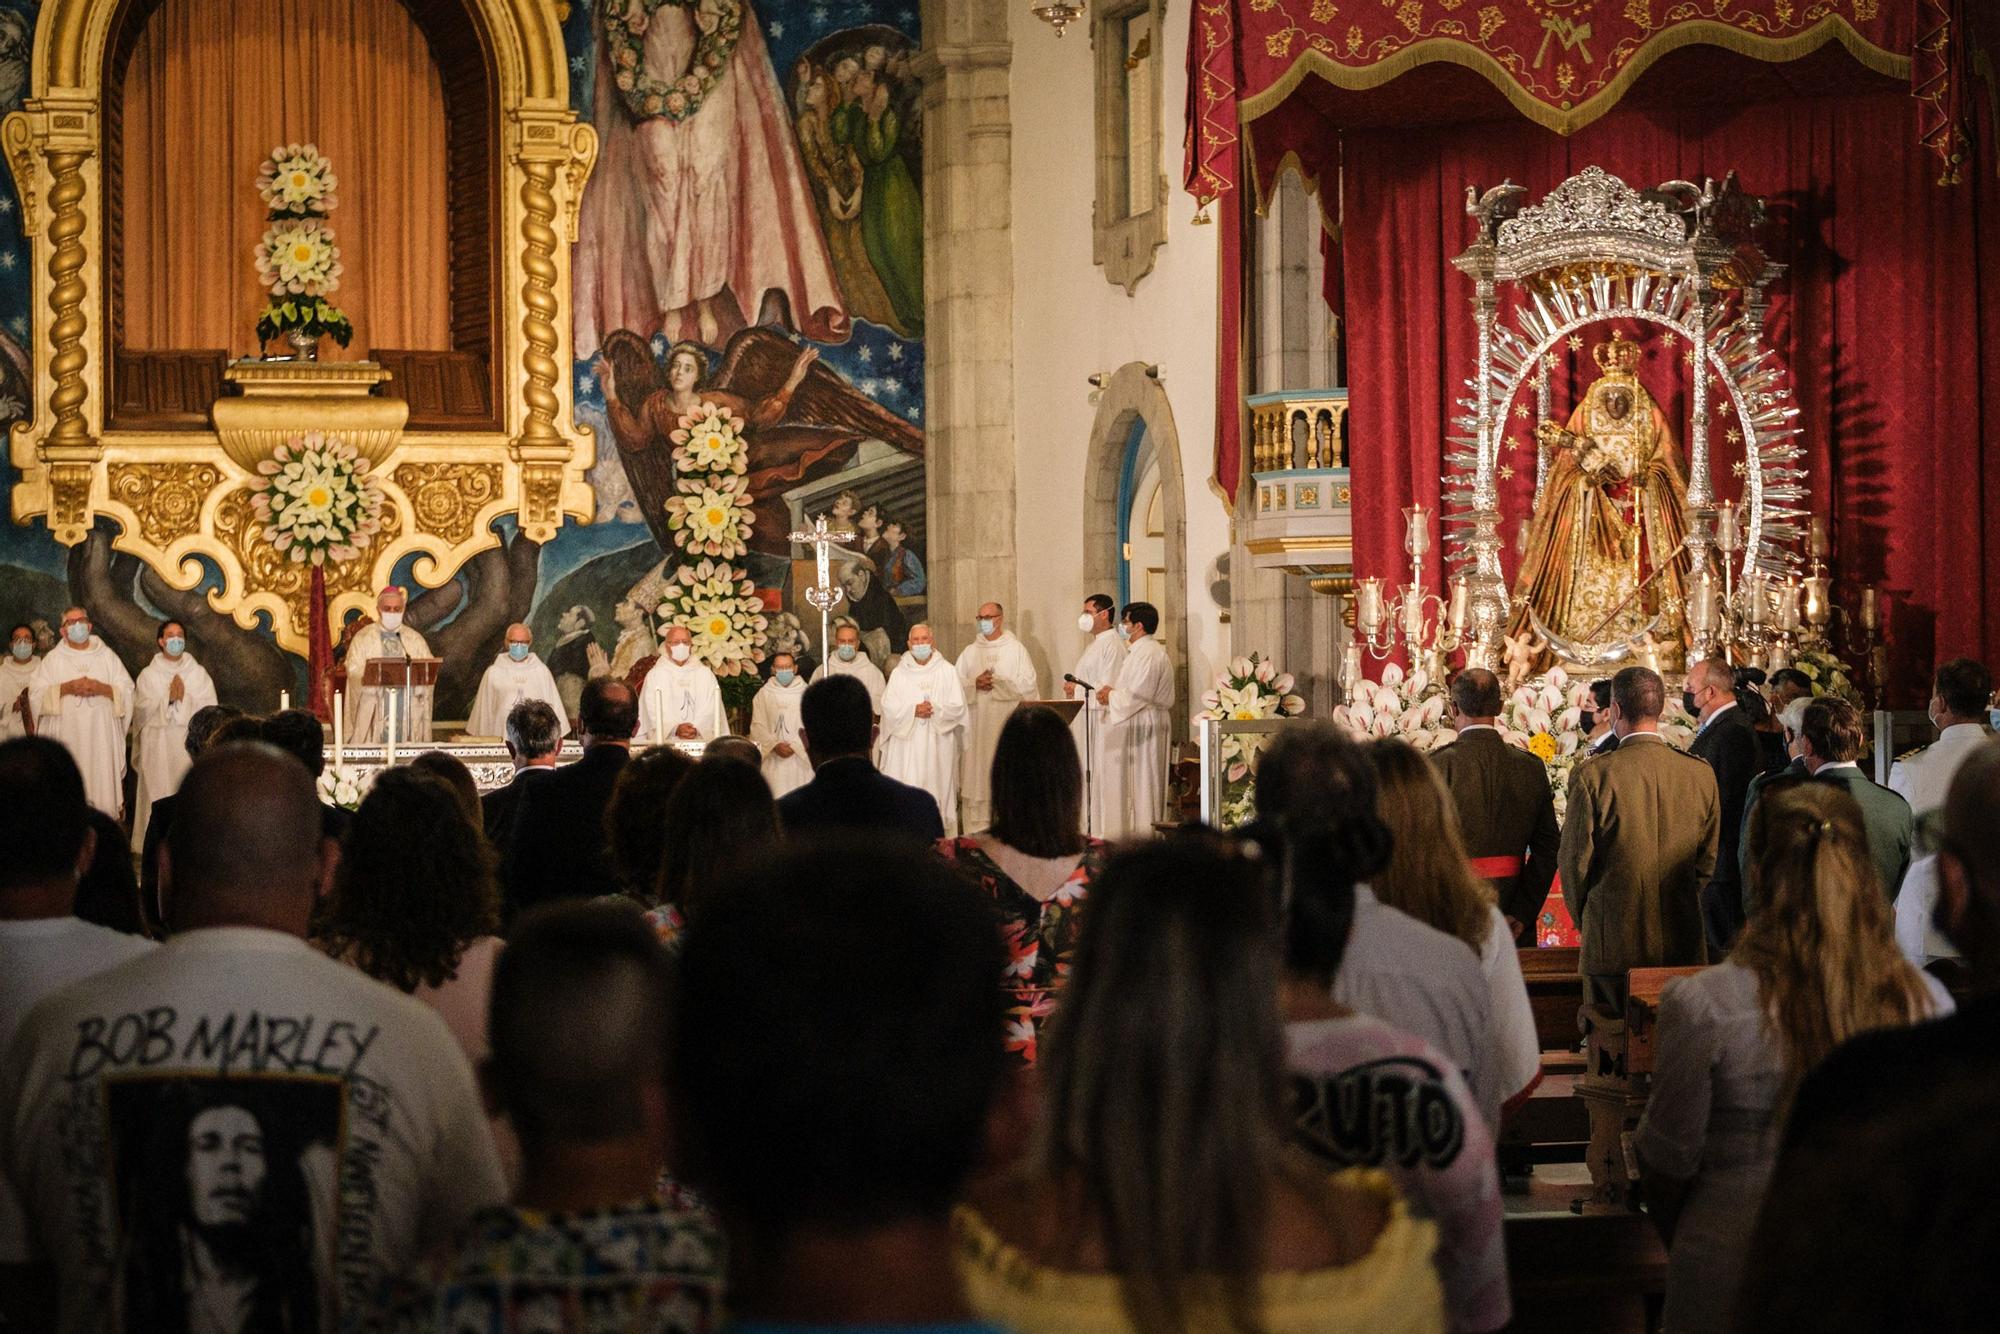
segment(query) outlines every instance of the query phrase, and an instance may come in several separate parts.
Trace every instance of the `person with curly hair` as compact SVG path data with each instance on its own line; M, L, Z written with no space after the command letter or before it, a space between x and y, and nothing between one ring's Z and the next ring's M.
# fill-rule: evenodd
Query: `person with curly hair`
M432 1005L441 1014L471 1060L487 1054L486 1007L494 961L501 947L495 855L477 824L466 819L460 799L448 782L432 774L405 768L389 768L376 778L354 816L315 941L324 952Z

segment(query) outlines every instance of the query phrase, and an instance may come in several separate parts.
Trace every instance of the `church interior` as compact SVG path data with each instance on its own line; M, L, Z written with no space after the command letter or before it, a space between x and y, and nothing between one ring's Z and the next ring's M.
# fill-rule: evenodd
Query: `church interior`
M1659 1179L1685 1069L1691 973L1755 968L1762 918L1821 921L1750 848L1787 775L1851 769L1871 854L1892 792L1901 854L1859 927L1964 1020L2000 975L1966 823L2000 797L1965 789L2000 707L2000 10L1975 0L239 0L0 0L0 492L1 739L50 735L68 745L140 894L139 934L170 935L155 862L195 708L305 717L321 801L365 816L372 782L428 753L469 776L473 811L528 764L518 708L543 699L557 722L552 765L587 765L607 690L626 689L634 756L742 738L784 820L821 765L808 687L861 677L880 733L857 748L887 775L931 794L945 844L996 836L1022 779L993 758L1038 701L1073 727L1084 833L1124 848L1195 825L1293 844L1258 764L1324 727L1395 783L1383 746L1428 755L1470 883L1486 896L1530 1064L1476 1136L1499 1201L1500 1300L1466 1301L1438 1237L1446 1314L1395 1328L1668 1330L1729 1327L1731 1294L1699 1298L1675 1261L1737 1271L1803 1068L1768 1076L1761 1148L1713 1138L1733 1114L1721 1055L1707 1160ZM1706 761L1708 847L1688 884L1604 860L1642 821L1610 814L1628 729ZM1529 757L1533 812L1479 847L1495 797L1443 757L1483 727ZM1976 1328L1972 1289L1939 1307L1880 1305L1871 1328ZM1711 719L1739 703L1759 763L1718 759ZM1197 1328L1126 1293L1126 1329ZM973 1314L1027 1330L1049 1309L980 1300ZM1271 1309L1267 1329L1393 1327ZM0 1208L0 1272L17 1262L22 1213ZM1342 923L1372 881L1391 914L1389 863L1349 884ZM99 739L72 720L107 673ZM485 810L499 888L518 870ZM1056 982L1023 1027L1030 1068ZM34 1324L0 1282L0 1331ZM0 1074L0 1125L25 1078Z

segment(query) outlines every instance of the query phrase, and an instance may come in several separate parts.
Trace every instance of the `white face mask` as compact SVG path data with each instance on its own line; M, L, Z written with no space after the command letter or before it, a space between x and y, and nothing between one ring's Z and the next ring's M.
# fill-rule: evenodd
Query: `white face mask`
M71 644L81 646L87 643L90 637L90 627L88 623L83 621L71 623L65 627L65 634Z
M932 655L933 649L931 644L916 644L910 646L910 651L919 664L927 662Z
M1136 625L1130 622L1121 624L1119 631L1122 638L1129 642L1133 639L1136 628Z
M385 631L394 632L399 630L405 616L401 611L391 612L386 611L381 614L380 621L382 627Z
M1089 633L1095 628L1096 619L1090 612L1083 612L1077 619L1077 625L1080 632Z
M690 645L683 643L677 643L669 646L669 654L673 661L680 665L687 662L691 653Z
M32 641L20 640L11 643L11 651L15 659L25 662L33 656L34 648Z
M994 632L995 624L992 618L980 618L977 623L980 636L990 637Z
M852 644L841 644L836 647L836 654L842 661L853 661L857 655L857 647Z

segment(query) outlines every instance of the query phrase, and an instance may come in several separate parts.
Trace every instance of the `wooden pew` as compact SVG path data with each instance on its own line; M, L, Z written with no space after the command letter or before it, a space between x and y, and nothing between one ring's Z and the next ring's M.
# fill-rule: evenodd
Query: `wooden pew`
M1579 947L1522 947L1517 953L1533 1013L1539 1047L1546 1053L1577 1050L1581 1037L1577 1017L1583 994L1579 968Z
M1632 969L1627 973L1627 998L1622 1015L1601 1014L1585 1036L1585 1070L1577 1082L1577 1092L1587 1105L1590 1123L1590 1141L1585 1160L1590 1169L1593 1189L1587 1207L1623 1209L1635 1198L1636 1173L1629 1141L1646 1104L1656 1053L1656 1023L1659 998L1669 981L1701 971L1699 966Z

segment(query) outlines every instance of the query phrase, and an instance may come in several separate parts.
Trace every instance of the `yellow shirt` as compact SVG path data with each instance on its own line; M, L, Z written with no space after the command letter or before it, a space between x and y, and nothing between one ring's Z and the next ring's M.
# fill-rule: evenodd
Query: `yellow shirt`
M1433 1334L1446 1328L1442 1293L1431 1258L1437 1241L1434 1222L1412 1218L1388 1178L1380 1172L1353 1169L1334 1179L1390 1200L1390 1218L1369 1253L1351 1264L1322 1270L1268 1274L1262 1282L1262 1317L1265 1334L1305 1334L1309 1331L1352 1330L1380 1334ZM1130 1334L1119 1280L1114 1274L1076 1273L1037 1266L997 1235L976 1211L961 1205L953 1219L961 1275L973 1310L982 1318L1021 1334ZM1194 1318L1191 1329L1203 1331L1227 1328L1219 1312Z

